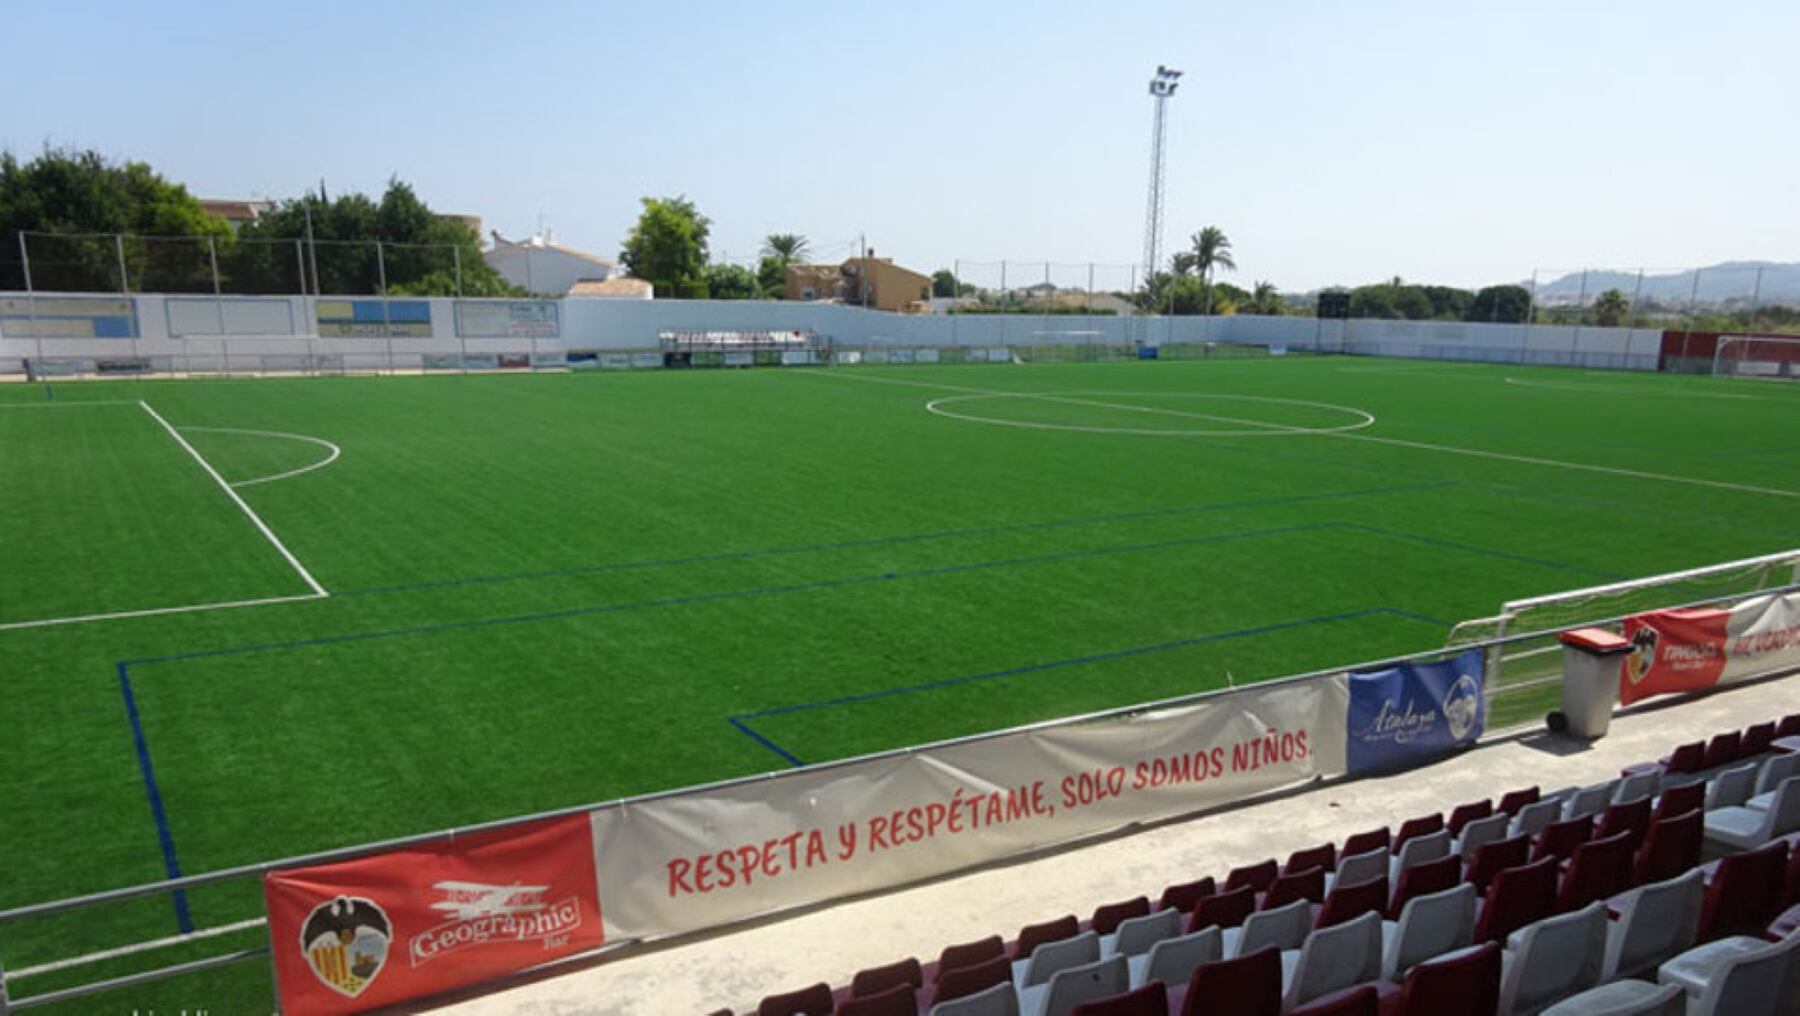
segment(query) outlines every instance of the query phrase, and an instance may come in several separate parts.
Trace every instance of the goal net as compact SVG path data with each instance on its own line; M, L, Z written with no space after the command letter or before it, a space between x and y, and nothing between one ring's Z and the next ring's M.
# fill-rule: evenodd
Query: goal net
M1445 644L1450 648L1510 637L1520 639L1489 651L1487 670L1488 693L1523 683L1535 683L1561 672L1556 633L1581 625L1611 621L1636 613L1708 603L1800 585L1800 548L1774 554L1558 593L1508 601L1494 616L1462 622L1452 629Z
M1714 376L1793 380L1800 380L1800 337L1781 337L1738 335L1720 335L1715 348L1712 370Z

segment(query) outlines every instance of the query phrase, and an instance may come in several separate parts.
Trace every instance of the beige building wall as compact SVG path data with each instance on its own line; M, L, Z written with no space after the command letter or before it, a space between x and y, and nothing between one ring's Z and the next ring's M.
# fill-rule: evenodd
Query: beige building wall
M839 265L788 265L786 277L786 298L790 300L819 300L836 299L851 305L864 305L866 277L866 303L869 308L898 313L916 311L921 303L930 301L931 277L894 264L890 258L851 258Z

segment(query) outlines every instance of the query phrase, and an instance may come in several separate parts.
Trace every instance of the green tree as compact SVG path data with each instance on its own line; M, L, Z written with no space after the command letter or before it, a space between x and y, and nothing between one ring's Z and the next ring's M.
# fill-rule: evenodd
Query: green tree
M939 269L932 274L932 296L941 298L970 296L976 293L976 287L972 284L960 281L949 269Z
M786 292L786 270L788 262L779 257L766 255L760 260L757 272L759 286L764 299L783 299Z
M652 283L657 292L679 297L704 298L704 275L707 263L710 223L684 195L671 198L641 198L643 210L626 238L620 259L632 275Z
M1179 276L1184 276L1194 274L1198 261L1197 255L1192 251L1178 251L1171 255L1170 263L1172 274Z
M1216 269L1222 268L1228 271L1235 271L1237 267L1231 253L1231 242L1220 228L1209 225L1191 236L1192 252L1194 259L1194 269L1206 284L1208 294L1207 313L1211 314L1211 283Z
M30 237L26 249L36 251L32 266L32 287L47 290L124 290L211 291L210 245L228 247L233 237L227 224L208 215L182 185L168 180L142 162L113 163L93 150L47 149L28 163L21 163L10 153L0 153L0 243L8 253L0 256L0 289L24 289L23 269L16 259L20 232L54 234L131 234L123 244L109 236ZM192 241L145 241L136 237L194 237ZM122 252L127 279L119 278Z
M745 267L732 264L712 264L705 269L704 279L708 298L718 300L750 300L761 299L763 292L757 274Z
M1532 300L1524 287L1516 285L1501 285L1484 288L1477 292L1463 320L1473 322L1524 323Z
M324 188L287 201L240 228L234 251L221 264L235 292L291 292L303 274L303 291L348 295L382 293L403 295L505 296L523 294L484 261L478 236L465 223L435 213L406 182L393 177L378 201L358 192L329 197Z
M809 251L809 243L806 237L800 234L772 233L765 237L760 253L765 257L779 258L785 264L801 260Z
M1625 317L1630 309L1629 301L1623 292L1616 288L1609 288L1597 297L1594 307L1596 317L1601 326L1616 327Z

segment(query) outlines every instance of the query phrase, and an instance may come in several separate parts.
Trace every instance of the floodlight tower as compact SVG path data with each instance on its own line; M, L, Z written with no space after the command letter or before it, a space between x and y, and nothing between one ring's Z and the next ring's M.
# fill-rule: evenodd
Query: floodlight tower
M1166 101L1175 94L1182 72L1159 65L1154 76L1149 83L1149 93L1154 99L1154 112L1150 162L1150 175L1147 208L1144 263L1146 286L1158 269L1162 228L1166 119Z

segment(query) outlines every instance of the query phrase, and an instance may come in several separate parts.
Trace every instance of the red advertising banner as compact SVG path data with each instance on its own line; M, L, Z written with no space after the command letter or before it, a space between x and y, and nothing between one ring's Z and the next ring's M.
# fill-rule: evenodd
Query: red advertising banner
M1632 646L1621 667L1620 701L1624 706L1660 694L1703 690L1715 686L1726 668L1729 610L1710 608L1706 609L1669 610L1627 618L1622 634Z
M268 873L263 883L282 1011L299 1014L360 1012L489 980L603 944L590 818L580 814L331 864Z

